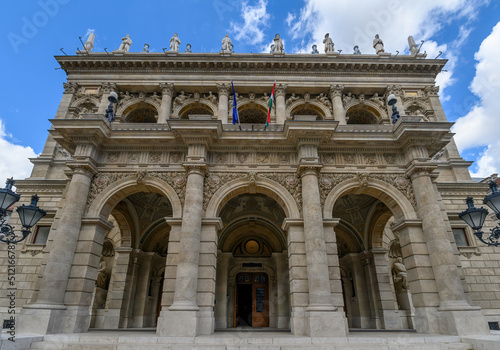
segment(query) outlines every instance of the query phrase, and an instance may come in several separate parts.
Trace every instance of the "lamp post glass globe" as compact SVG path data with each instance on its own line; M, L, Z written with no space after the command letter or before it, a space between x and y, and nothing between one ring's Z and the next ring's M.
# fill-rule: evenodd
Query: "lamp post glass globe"
M390 106L392 106L396 104L397 102L396 96L394 94L390 94L388 97L387 101Z
M499 226L492 228L489 236L483 237L484 233L481 229L488 214L488 210L482 207L478 208L474 207L474 203L472 197L469 196L465 201L468 206L466 210L457 215L463 220L475 231L474 234L480 241L489 246L500 246L500 228ZM484 197L484 203L487 203L487 198L491 196L496 192L493 191L492 195ZM497 201L498 196L494 196L493 199ZM497 217L499 216L497 212Z
M22 225L21 234L16 233L13 227L7 223L7 219L8 209L20 199L20 195L12 191L12 186L14 185L14 181L12 178L7 180L5 189L0 189L0 240L9 244L14 243L18 243L24 240L29 234L31 229L40 219L46 215L45 211L37 206L39 198L36 194L31 198L31 204L19 206L16 210L19 216Z
M498 186L495 181L490 181L489 184L491 190L491 194L486 196L484 199L483 203L487 205L491 208L496 215L499 220L500 218L500 193L498 190Z

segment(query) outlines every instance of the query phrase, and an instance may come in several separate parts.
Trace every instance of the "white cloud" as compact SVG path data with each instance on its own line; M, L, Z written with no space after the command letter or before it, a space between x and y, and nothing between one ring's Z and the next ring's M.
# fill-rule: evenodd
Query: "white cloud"
M459 149L462 150L477 147L486 147L477 162L478 169L474 175L483 177L488 176L495 172L500 172L500 138L498 135L498 126L500 122L500 115L498 105L498 101L500 101L500 74L498 69L500 62L500 22L498 22L488 37L484 39L475 55L475 59L479 62L476 65L476 74L469 88L479 99L478 103L472 107L468 114L458 119L452 130L456 133L455 140ZM456 106L458 111L463 106Z
M268 27L270 16L267 12L267 1L263 0L259 0L255 6L248 5L248 1L243 1L242 4L241 16L243 17L244 24L231 22L231 32L235 32L235 39L238 41L244 41L251 45L262 44L264 40L264 35L263 28Z
M0 186L2 187L3 181L7 178L14 177L14 179L23 179L29 176L33 166L27 158L32 158L37 156L32 148L19 145L16 145L8 140L11 139L11 135L6 132L5 127L2 120L0 118L0 149L2 152L2 157L0 157Z
M418 44L422 39L427 41L445 25L459 18L466 18L468 24L475 16L478 8L490 0L484 0L472 2L465 0L446 0L442 1L428 0L420 0L416 2L397 0L359 0L354 3L349 0L305 0L306 2L299 14L291 13L288 18L296 17L290 21L289 31L293 39L305 39L304 46L300 51L309 52L312 44L317 44L321 53L323 47L322 43L325 33L329 33L335 44L335 50L341 49L345 53L352 53L354 45L358 45L363 54L376 54L371 44L376 33L384 40L386 52L395 53L400 50L400 54L408 50L407 36L412 35ZM447 66L448 73L443 74L438 77L438 82L441 86L441 92L453 82L452 78L455 55L452 51L459 47L467 38L470 32L469 24L461 27L454 44L450 46L440 45L434 42L426 42L422 48L422 52L426 50L430 59L438 55L439 51L443 51L441 58L447 57L451 61Z

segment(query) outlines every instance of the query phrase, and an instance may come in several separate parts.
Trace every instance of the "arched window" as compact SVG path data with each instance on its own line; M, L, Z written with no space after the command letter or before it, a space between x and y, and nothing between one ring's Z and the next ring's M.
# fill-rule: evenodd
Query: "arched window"
M357 105L349 109L346 114L347 124L379 124L381 119L378 112L372 107L367 105Z
M267 115L267 111L262 106L255 104L249 104L241 106L238 110L238 114L240 122L241 123L258 124L262 124L266 123Z
M142 103L143 102L130 106L125 110L123 114L125 117L125 121L129 123L157 123L158 114L157 110L151 105L147 103Z

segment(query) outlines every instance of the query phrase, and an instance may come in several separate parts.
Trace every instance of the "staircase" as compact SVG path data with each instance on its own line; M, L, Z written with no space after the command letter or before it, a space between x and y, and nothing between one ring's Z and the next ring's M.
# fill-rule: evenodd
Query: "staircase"
M404 332L393 333L377 332L355 332L345 338L331 338L313 339L303 336L297 336L282 332L217 332L210 336L201 336L194 338L159 337L153 332L105 331L92 331L81 334L68 334L46 335L42 341L32 343L31 349L61 350L65 349L76 350L84 349L93 350L158 350L162 349L183 350L199 349L208 350L243 350L250 349L273 350L283 350L287 349L306 350L312 349L317 350L409 350L469 350L474 349L472 342L464 342L457 336L424 335Z

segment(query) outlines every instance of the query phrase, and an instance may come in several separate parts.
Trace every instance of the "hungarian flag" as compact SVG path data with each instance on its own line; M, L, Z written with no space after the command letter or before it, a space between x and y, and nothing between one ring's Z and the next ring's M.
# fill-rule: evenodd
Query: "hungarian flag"
M270 118L271 112L272 107L274 99L274 94L276 82L275 80L273 87L271 95L269 100L268 113L266 123L266 127L270 124L271 120Z

